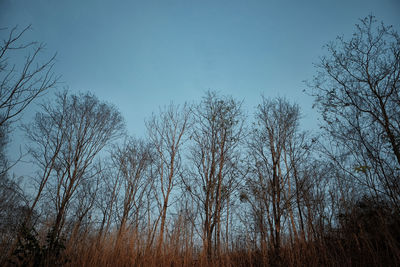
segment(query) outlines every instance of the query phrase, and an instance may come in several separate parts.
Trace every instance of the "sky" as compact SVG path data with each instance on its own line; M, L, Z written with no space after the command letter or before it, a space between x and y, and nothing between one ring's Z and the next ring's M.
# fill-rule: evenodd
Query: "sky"
M350 38L359 19L373 13L379 20L400 30L400 0L343 0L287 1L283 0L259 1L246 0L212 1L203 0L123 1L87 0L83 1L39 0L0 0L0 28L16 26L23 27L32 23L32 30L23 35L26 41L39 41L47 44L44 57L57 53L55 72L62 75L59 90L67 87L74 92L91 91L99 97L116 105L126 119L128 133L137 136L143 136L145 132L144 120L163 106L171 103L198 102L207 90L216 90L225 95L231 95L236 99L244 101L243 108L251 116L262 95L269 97L281 96L299 104L303 115L302 124L304 129L311 130L318 128L318 114L311 108L313 99L302 91L307 88L304 80L311 80L316 71L313 65L325 52L323 46L340 35ZM35 112L26 112L24 119L28 118ZM4 39L4 31L0 31L0 38Z

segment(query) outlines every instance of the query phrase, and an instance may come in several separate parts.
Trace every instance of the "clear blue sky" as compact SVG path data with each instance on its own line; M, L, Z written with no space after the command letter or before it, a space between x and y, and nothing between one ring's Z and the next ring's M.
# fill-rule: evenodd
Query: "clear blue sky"
M303 127L310 129L316 127L317 114L311 109L312 99L301 91L307 88L302 81L311 78L315 72L313 65L324 52L322 46L339 35L350 37L359 18L364 17L371 13L387 24L392 24L399 32L400 26L400 0L384 0L330 1L326 0L304 1L244 1L220 1L190 0L172 1L115 1L85 0L78 1L42 0L29 1L15 0L0 0L0 27L5 27L33 25L33 30L24 36L26 40L35 40L47 43L48 56L58 52L56 72L61 74L65 86L77 91L91 90L102 99L114 103L124 115L130 133L139 136L144 134L144 119L159 107L170 102L199 101L206 89L214 89L245 101L244 107L251 116L254 108L258 104L261 93L267 96L284 96L300 105L304 114Z

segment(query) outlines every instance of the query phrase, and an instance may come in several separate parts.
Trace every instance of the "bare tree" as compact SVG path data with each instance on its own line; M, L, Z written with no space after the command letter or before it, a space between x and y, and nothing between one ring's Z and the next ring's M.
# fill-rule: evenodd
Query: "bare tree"
M262 250L265 250L269 241L275 250L275 255L279 257L283 227L284 216L289 215L289 220L292 226L287 229L297 236L297 234L292 203L295 198L299 206L301 185L298 160L302 155L295 155L300 152L296 146L302 145L302 143L296 142L300 114L298 106L280 98L276 99L269 99L263 98L261 103L258 107L256 114L256 121L251 132L250 138L248 143L249 149L251 171L247 182L248 192L245 197L251 204L255 218L256 229L260 234L260 239ZM302 213L299 208L300 223L301 223Z
M118 238L125 232L129 225L128 224L132 225L133 229L138 230L141 221L143 221L148 211L145 210L146 206L146 199L149 198L152 181L150 170L153 159L152 150L150 144L138 139L131 138L127 143L122 146L116 146L112 153L112 158L113 164L117 171L117 177L111 177L121 184L120 186L123 191L120 197L122 201L122 205L115 207L121 211L119 215Z
M9 165L7 160L6 153L6 146L8 142L8 138L7 133L8 130L6 126L4 125L2 126L0 126L0 181L3 181L1 180L6 179L6 177L8 166Z
M193 165L190 175L192 179L188 178L184 179L186 189L192 196L199 205L202 227L203 250L209 259L215 253L218 257L221 247L221 231L223 226L222 219L224 212L228 212L229 200L236 185L236 180L239 176L238 165L240 157L239 146L244 134L243 128L244 118L241 109L241 103L230 97L220 97L214 92L208 92L201 103L194 108L194 124L191 134L192 144L189 158Z
M16 185L18 184L8 176L7 171L15 164L9 164L6 155L5 149L9 140L8 136L10 132L10 125L17 120L22 111L36 98L42 95L49 89L55 87L59 77L52 72L52 68L55 62L55 55L49 59L42 62L40 60L40 54L44 51L45 45L34 42L24 43L22 40L25 33L32 28L29 26L21 30L16 27L12 28L7 36L0 44L0 186L0 190L4 190L4 197L6 192L11 193L15 197L14 193L21 190ZM1 207L10 205L9 200L4 204L0 198L0 213L2 212ZM17 60L22 60L22 55L25 55L25 60L19 64ZM7 31L3 27L0 31ZM9 186L14 185L13 189Z
M342 37L338 37L336 41L327 45L328 56L322 58L321 62L317 66L318 73L310 84L313 89L312 94L315 98L315 104L322 114L325 123L324 128L328 134L326 138L331 138L338 148L334 147L340 154L330 153L331 159L346 172L348 176L360 186L370 195L376 198L382 197L387 198L399 209L400 191L400 97L400 37L394 29L383 24L377 25L375 18L371 15L360 21L360 25L356 25L356 30L351 39L347 41Z
M35 42L25 43L21 43L21 39L25 32L31 29L31 25L19 31L17 27L12 28L8 36L0 46L0 126L15 119L34 99L43 94L49 89L55 86L59 77L55 75L52 71L53 66L55 62L55 55L46 61L42 62L39 61L39 56L46 46ZM16 62L9 64L9 58L16 58L15 53L27 53L25 61L19 69Z
M95 204L98 197L99 199L99 194L102 178L103 167L101 161L95 162L94 173L96 175L92 175L89 179L83 179L81 185L77 187L76 194L70 208L69 212L71 215L69 219L70 227L69 226L70 238L70 243L73 244L80 240L84 240L87 236L89 230L93 223L93 218L95 214Z
M171 201L171 194L178 182L177 179L181 173L182 169L181 152L181 148L185 141L184 136L189 125L190 112L186 104L183 107L175 106L171 103L169 106L160 111L158 117L154 114L146 123L147 130L150 141L154 147L155 151L155 155L156 175L155 181L156 185L156 192L155 196L160 210L160 227L158 249L159 253L164 241L164 235L167 216L167 211Z
M61 233L66 217L66 212L78 189L86 181L90 180L99 173L93 163L100 152L110 141L120 136L124 126L123 120L116 108L106 103L101 102L93 95L89 93L76 95L70 94L66 91L56 95L55 103L42 104L42 111L37 113L34 122L24 126L27 136L32 143L29 151L35 164L39 167L38 186L36 196L31 206L31 212L43 194L43 190L47 189L47 193L55 206L55 215L52 238L56 239Z
M105 166L101 172L99 173L100 183L98 196L95 200L95 206L99 214L99 219L100 223L97 240L98 242L102 241L104 236L109 233L109 230L113 221L116 221L117 212L118 200L121 188L121 176L118 169L114 164L110 157L105 160L103 164Z

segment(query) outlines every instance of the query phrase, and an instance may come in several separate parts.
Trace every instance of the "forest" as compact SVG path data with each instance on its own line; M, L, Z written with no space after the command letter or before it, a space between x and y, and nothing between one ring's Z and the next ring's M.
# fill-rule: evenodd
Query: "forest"
M31 26L5 29L7 36L0 44L0 266L400 266L400 37L395 29L380 22L371 15L359 20L350 39L339 37L325 46L325 53L315 67L315 76L306 82L306 93L314 97L314 108L321 117L320 129L305 131L300 124L302 114L299 105L284 98L272 98L261 94L258 106L250 111L244 110L242 100L210 90L195 102L178 105L173 103L162 107L145 119L146 137L133 137L127 131L123 116L114 104L101 100L91 92L74 93L59 89L59 76L52 70L57 56L47 58L42 54L45 46L36 42L23 42L23 36ZM16 160L8 158L7 149L16 128L24 131L27 153ZM34 166L29 176L17 178L12 169L22 160L31 162ZM22 114L35 103L38 107L31 121L21 120ZM14 60L21 57L25 59L20 69Z

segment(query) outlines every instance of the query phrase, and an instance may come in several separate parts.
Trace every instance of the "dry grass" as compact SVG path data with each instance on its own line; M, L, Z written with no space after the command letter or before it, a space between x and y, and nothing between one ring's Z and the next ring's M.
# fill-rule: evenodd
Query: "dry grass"
M113 231L99 238L97 230L84 231L74 237L70 237L60 257L67 259L65 266L175 266L242 266L246 267L259 266L394 266L400 266L400 219L390 213L385 214L381 212L373 216L368 213L357 213L347 216L348 220L338 228L326 230L307 240L301 239L283 239L280 251L274 251L271 246L263 250L258 249L258 245L249 241L249 236L236 240L232 238L229 246L222 247L220 253L208 258L204 254L201 246L187 227L175 227L172 232L167 232L160 250L157 235L153 238L145 231L136 231L132 230L122 231ZM33 256L26 253L25 266L35 266ZM43 244L46 231L42 230L37 239ZM54 266L54 262L43 261L47 263L38 266ZM6 262L3 266L16 266ZM0 248L6 248L5 244L0 244Z
M146 240L134 233L126 233L123 238L117 239L116 234L112 234L97 243L96 238L68 246L66 252L70 261L66 266L244 266L248 267L255 266L398 266L400 253L399 247L388 246L380 248L368 240L359 238L346 240L337 239L328 239L317 242L300 242L282 247L279 256L272 251L262 251L236 247L216 257L209 259L205 257L194 247L182 249L183 245L172 242L164 244L161 252L157 253L155 246L149 247Z

